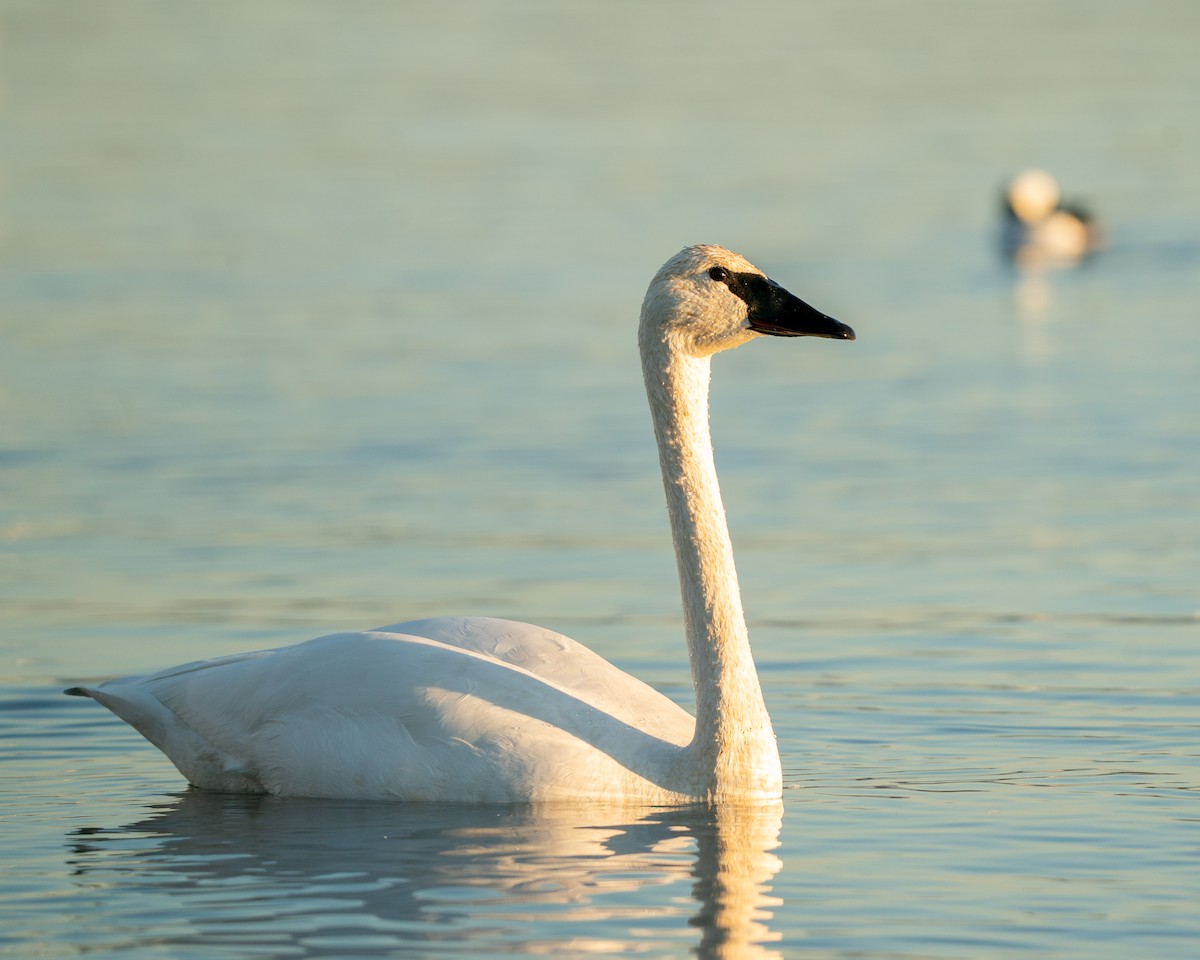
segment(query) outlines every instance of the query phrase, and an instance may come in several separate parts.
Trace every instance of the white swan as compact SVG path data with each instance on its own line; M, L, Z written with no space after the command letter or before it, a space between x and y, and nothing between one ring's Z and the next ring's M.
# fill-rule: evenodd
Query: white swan
M664 265L651 282L643 304L639 333L643 369L658 446L682 590L686 634L696 698L696 719L667 698L569 638L537 626L489 618L437 618L324 637L291 646L195 662L150 675L70 688L66 693L93 697L129 723L166 754L190 783L210 790L315 797L473 802L616 800L666 804L779 798L782 787L778 751L751 654L710 442L707 405L711 355L762 335L855 338L852 330L793 296L740 256L716 246L687 247Z

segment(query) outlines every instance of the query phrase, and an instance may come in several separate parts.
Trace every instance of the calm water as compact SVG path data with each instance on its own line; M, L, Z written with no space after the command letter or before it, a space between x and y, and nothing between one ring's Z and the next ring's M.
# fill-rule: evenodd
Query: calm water
M1200 321L1200 8L1191 2L710 4L4 2L0 4L0 715L2 724L0 955L186 957L572 956L1193 958L1200 940ZM760 341L715 365L714 430L747 609L788 778L783 807L717 818L700 811L419 807L212 797L190 791L160 754L96 705L60 696L64 684L419 616L472 612L534 621L571 634L686 704L690 696L673 565L634 346L637 306L652 271L683 244L704 241L737 248L803 297L858 329L857 343ZM1080 270L1015 277L992 248L999 183L1028 164L1048 166L1111 225L1111 248Z

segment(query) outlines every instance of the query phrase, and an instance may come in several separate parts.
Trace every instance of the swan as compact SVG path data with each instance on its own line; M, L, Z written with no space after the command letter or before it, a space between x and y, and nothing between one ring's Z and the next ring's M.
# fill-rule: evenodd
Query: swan
M1021 266L1073 266L1099 249L1103 242L1102 230L1094 217L1079 206L1060 203L1060 188L1054 177L1044 170L1030 169L1023 172L1011 180L1004 193L1001 243L1007 255Z
M640 313L639 344L681 584L686 639L695 694L695 718L665 696L570 638L531 624L474 616L424 619L179 665L156 673L72 687L63 692L92 698L130 724L169 758L191 785L213 791L323 798L464 802L620 801L663 805L780 799L782 792L780 757L751 653L710 441L708 402L711 356L761 336L855 339L853 329L823 314L778 285L744 258L716 245L693 245L668 260L649 284Z

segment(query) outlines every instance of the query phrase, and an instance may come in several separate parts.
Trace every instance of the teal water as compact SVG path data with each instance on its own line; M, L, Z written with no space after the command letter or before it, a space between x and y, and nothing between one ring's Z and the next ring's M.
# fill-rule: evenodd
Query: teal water
M7 3L0 9L0 768L0 954L14 956L228 957L571 956L1191 958L1200 934L1200 323L1200 129L1191 120L1200 86L1200 15L1191 3L650 4ZM633 335L648 278L678 248L697 241L729 245L859 333L856 343L760 341L716 362L713 429L748 617L788 780L782 812L722 820L700 811L465 809L220 798L194 793L154 748L94 704L61 697L63 685L408 618L468 612L528 620L568 633L685 704L690 696L673 563ZM1017 276L995 255L997 193L1007 176L1033 163L1051 169L1109 223L1109 249L1077 270Z

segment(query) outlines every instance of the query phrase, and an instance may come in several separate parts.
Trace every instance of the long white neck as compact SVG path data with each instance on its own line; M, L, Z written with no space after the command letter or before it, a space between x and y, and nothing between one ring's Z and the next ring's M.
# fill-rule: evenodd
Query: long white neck
M782 790L778 750L751 653L727 525L714 464L708 414L710 358L688 356L672 349L670 341L643 332L641 345L643 369L655 431L681 585L687 641L696 700L696 730L686 761L708 799L777 798Z

